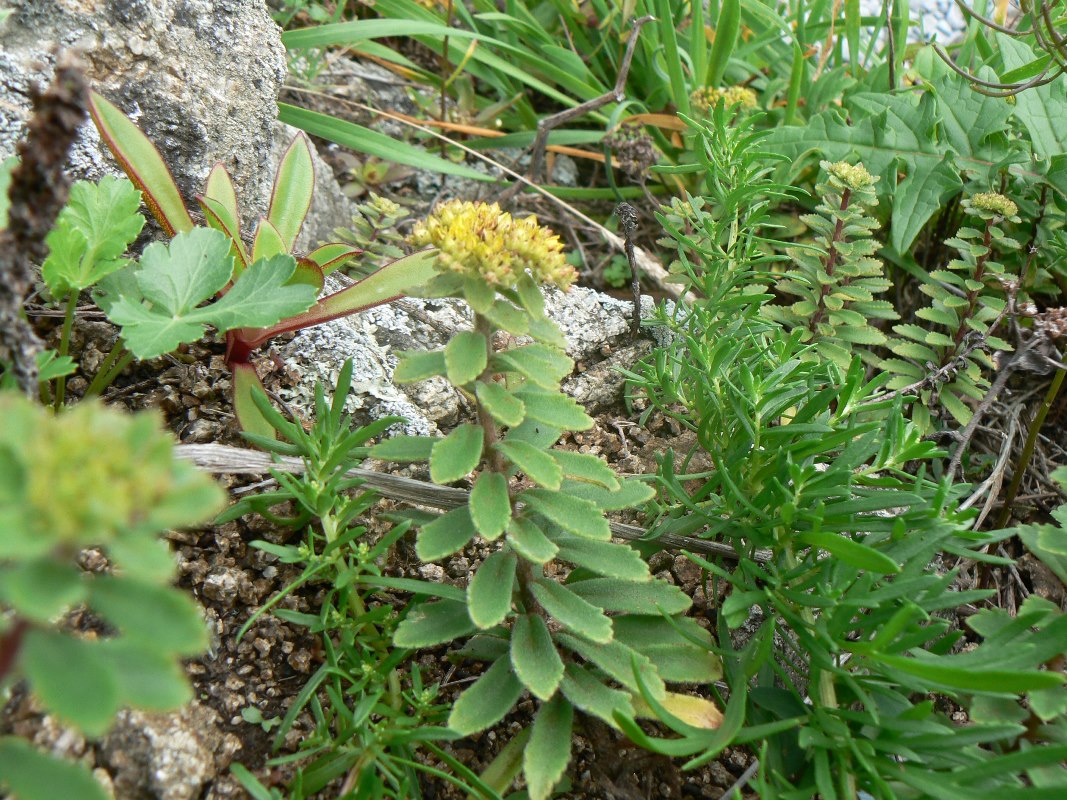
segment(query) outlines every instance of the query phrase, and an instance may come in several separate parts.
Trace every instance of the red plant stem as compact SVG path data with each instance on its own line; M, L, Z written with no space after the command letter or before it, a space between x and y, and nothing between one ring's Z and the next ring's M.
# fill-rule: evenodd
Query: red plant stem
M2 683L12 668L18 654L23 636L29 628L29 623L23 619L17 619L13 626L4 636L0 637L0 683Z
M842 236L844 217L839 215L832 235L828 251L825 257L824 268L828 276L832 276L839 257L837 246ZM830 292L830 284L823 284L820 288L820 293L817 303L817 308L809 323L809 330L814 334L818 324L825 315L825 298ZM840 209L842 214L848 210L851 196L851 189L846 188L842 194Z

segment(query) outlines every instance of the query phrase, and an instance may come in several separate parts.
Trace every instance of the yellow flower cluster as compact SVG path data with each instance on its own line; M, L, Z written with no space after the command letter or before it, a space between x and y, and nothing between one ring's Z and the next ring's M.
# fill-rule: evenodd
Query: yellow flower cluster
M757 104L757 96L752 89L740 86L734 86L721 89L706 86L696 89L690 96L690 102L695 109L705 113L715 106L721 98L725 107L729 108L736 105L746 109L755 108Z
M410 238L416 246L432 246L438 249L438 268L484 279L490 284L504 288L513 288L524 272L529 272L538 283L552 284L566 290L577 277L576 269L565 261L562 243L557 235L539 225L535 216L517 219L500 209L499 205L452 200L439 205L430 217L417 225Z
M1002 194L990 192L975 194L970 200L971 205L977 209L988 211L1007 218L1014 217L1017 213L1018 209L1016 204Z
M826 166L827 172L841 181L848 188L855 191L871 185L877 181L876 177L872 176L862 163L852 165L844 161L839 161Z

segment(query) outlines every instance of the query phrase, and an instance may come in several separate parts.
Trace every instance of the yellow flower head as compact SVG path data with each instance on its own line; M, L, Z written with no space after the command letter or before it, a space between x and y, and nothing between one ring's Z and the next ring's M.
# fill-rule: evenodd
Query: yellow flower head
M480 278L495 286L513 289L524 272L529 272L536 281L567 289L576 279L576 269L565 261L562 243L557 235L539 225L535 216L515 219L496 204L452 200L439 205L430 217L415 227L410 240L417 246L431 245L439 250L438 268Z
M862 163L852 165L844 161L824 165L828 173L842 182L848 188L854 191L862 189L875 183L878 179L871 175Z
M1016 204L1000 193L987 192L975 194L970 200L971 205L977 209L988 211L1007 218L1014 217L1017 213L1018 209Z
M722 89L704 86L697 89L690 94L690 101L694 109L705 113L712 108L721 100L726 108L737 106L747 109L757 107L757 96L752 89L741 86L733 86Z

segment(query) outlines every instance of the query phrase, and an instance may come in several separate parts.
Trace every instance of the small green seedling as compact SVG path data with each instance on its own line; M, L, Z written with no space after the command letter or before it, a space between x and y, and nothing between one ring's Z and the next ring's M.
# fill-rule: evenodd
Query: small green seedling
M90 97L90 113L103 138L161 226L174 239L169 248L159 245L148 248L140 264L110 276L97 301L121 328L129 350L139 358L152 358L173 350L180 343L198 340L207 324L226 334L226 361L234 373L234 405L243 429L270 437L274 432L251 399L253 388L263 387L250 360L254 350L275 336L326 322L394 300L433 277L434 252L426 250L398 259L351 286L316 301L326 275L360 253L359 249L340 243L322 245L305 256L293 255L293 248L308 213L315 188L311 147L304 133L296 136L279 165L267 214L260 219L249 245L242 236L236 193L230 176L221 164L215 166L198 201L210 230L197 229L172 175L154 145L117 107L95 92ZM207 306L200 305L213 297L218 298Z

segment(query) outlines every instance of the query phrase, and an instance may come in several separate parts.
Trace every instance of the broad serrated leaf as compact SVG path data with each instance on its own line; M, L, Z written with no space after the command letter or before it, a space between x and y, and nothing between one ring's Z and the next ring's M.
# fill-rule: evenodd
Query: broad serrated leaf
M463 424L454 429L450 434L434 444L430 459L430 474L433 481L439 484L446 484L462 479L471 473L481 460L484 433L481 427L470 424Z
M33 691L49 711L76 726L87 735L100 736L109 728L119 705L119 691L116 679L106 662L97 655L93 644L48 630L33 629L24 636L18 662L21 674L27 678Z
M452 510L425 525L420 529L416 542L416 553L422 562L432 562L453 554L465 546L475 536L476 530L468 506L464 506Z
M525 405L503 386L495 382L479 382L476 386L475 391L479 402L497 422L504 426L513 427L521 424L525 416Z
M534 696L542 700L547 700L555 694L563 675L564 665L556 649L545 621L536 614L523 614L515 619L511 635L510 657L515 673Z
M595 644L567 633L561 632L556 635L557 642L598 667L611 677L636 694L640 691L634 671L635 663L638 672L652 696L658 699L664 697L666 693L665 686L654 665L649 659L628 646L618 641L612 641L602 644Z
M487 347L485 336L481 333L470 331L464 331L454 335L445 347L444 354L448 380L455 386L463 386L477 379L484 371L488 362Z
M187 595L172 588L127 577L98 576L91 582L89 605L133 641L151 643L160 651L194 656L206 648L208 641L206 625L197 606Z
M107 275L130 263L121 257L140 232L144 223L144 217L138 213L142 196L128 180L106 176L97 184L79 180L72 186L68 203L59 216L47 240L51 252L42 267L42 275L54 297L62 298L72 291L80 291L92 286Z
M397 627L393 638L395 647L412 648L424 648L449 642L473 633L477 630L468 613L466 603L449 600L442 600L430 603L422 603L410 611Z
M565 673L560 686L560 691L574 706L583 711L599 718L614 728L618 727L614 719L616 711L625 717L634 717L634 711L630 695L625 692L608 687L600 680L592 675L588 669L572 662L566 665Z
M428 461L435 443L439 441L439 437L398 435L384 440L371 448L370 455L374 458L386 461L402 463Z
M560 488L562 477L562 470L557 461L547 452L527 442L506 440L495 444L496 449L500 452L516 467L535 483L547 489L554 490Z
M527 785L527 792L531 800L547 800L552 794L552 790L562 777L570 760L572 738L573 706L566 698L558 695L542 706L535 717L530 737L523 754L523 770Z
M549 580L537 580L530 587L535 597L552 617L567 628L590 641L603 644L611 641L613 636L612 622L604 613L602 609L587 602L564 586Z
M494 371L508 371L515 372L527 378L530 382L549 390L557 390L562 379L569 375L574 367L574 362L560 350L543 344L532 344L508 350L493 356Z
M642 559L638 551L626 544L593 540L567 534L557 534L552 537L559 549L558 557L577 566L583 567L598 574L629 581L648 581L651 577L647 562Z
M468 735L485 729L497 723L513 708L523 691L523 685L514 674L509 659L501 658L490 666L483 675L460 696L454 705L448 721L448 727L463 735Z
M507 541L523 558L534 563L542 564L546 563L556 556L558 548L535 523L524 517L512 518L508 528Z
M30 743L19 737L8 736L0 738L0 790L6 789L21 800L55 800L60 797L72 800L108 800L111 796L85 767L49 756L35 749Z
M245 270L221 300L203 307L198 305L222 289L230 279L234 263L227 237L214 229L198 228L174 238L169 247L158 243L147 247L134 276L140 296L123 295L111 305L108 315L120 327L127 346L138 358L149 359L172 351L182 343L194 341L202 336L206 325L213 325L221 332L240 327L264 327L308 309L315 301L316 289L305 285L285 285L295 269L295 260L286 255L258 263Z
M617 491L620 487L620 483L613 469L602 459L594 455L561 450L554 450L552 456L560 466L567 477L575 480L598 484L611 491Z
M468 610L472 621L481 629L488 629L502 622L511 610L517 560L514 553L498 551L486 558L471 580L467 590Z
M480 535L489 540L496 539L506 530L511 519L511 509L507 478L503 474L486 471L479 475L471 492L469 501L470 515Z
M677 587L662 581L634 582L605 577L585 580L567 584L567 588L591 604L609 611L617 611L640 614L658 610L670 615L684 612L692 605L692 601L687 594Z
M610 526L600 510L591 502L562 493L546 489L530 489L518 494L518 501L526 504L534 511L569 532L582 537L604 541L609 541L611 537Z
M587 430L593 426L594 422L585 412L579 404L569 396L556 392L546 392L528 388L514 393L525 405L527 418L547 424L564 430L579 431Z

